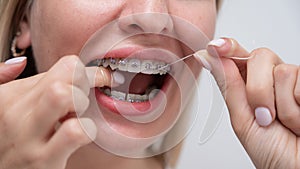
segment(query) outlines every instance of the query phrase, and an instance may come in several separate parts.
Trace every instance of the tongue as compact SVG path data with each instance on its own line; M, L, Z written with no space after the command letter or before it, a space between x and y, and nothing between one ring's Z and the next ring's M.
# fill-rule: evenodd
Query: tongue
M129 93L136 94L144 94L147 88L148 88L149 86L150 88L153 83L155 79L154 78L152 75L138 74L136 74L131 81L129 88Z
M153 75L149 75L140 73L136 74L138 73L122 72L118 72L124 75L125 79L126 79L124 84L120 86L113 89L114 90L121 91L126 93L137 94L144 94L148 87L152 87L150 86L155 82L155 78Z

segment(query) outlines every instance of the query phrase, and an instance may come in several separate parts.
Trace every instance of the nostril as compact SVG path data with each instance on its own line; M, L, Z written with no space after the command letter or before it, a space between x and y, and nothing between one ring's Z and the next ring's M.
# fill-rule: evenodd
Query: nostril
M139 31L140 32L145 31L137 24L130 24L129 26L131 30Z
M151 33L163 33L165 34L173 31L173 21L169 14L155 13L142 13L140 14L136 14L130 15L120 18L119 19L118 24L121 29L126 32L131 33L144 33L142 32Z
M138 34L143 32L145 31L141 28L143 27L141 27L137 24L130 24L128 25L127 25L123 27L122 26L122 30L128 33L133 34L137 33Z
M136 24L132 24L128 26L130 26L130 27L134 28L138 28L140 27Z
M169 32L168 28L164 28L161 32L163 34L167 34Z

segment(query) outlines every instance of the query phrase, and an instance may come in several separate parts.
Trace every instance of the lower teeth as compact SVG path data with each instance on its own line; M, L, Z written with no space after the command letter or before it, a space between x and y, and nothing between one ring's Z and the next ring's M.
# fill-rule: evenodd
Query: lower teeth
M145 92L147 93L143 95L135 94L129 94L118 91L112 91L109 89L100 89L103 93L112 98L116 100L125 101L129 102L134 103L144 102L152 99L158 94L160 90L155 88L151 88L151 92L149 89L150 92Z

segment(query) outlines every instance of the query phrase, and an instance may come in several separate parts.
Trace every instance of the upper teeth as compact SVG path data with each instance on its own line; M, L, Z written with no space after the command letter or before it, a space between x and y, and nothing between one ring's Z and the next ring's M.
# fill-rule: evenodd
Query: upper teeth
M108 66L113 70L118 69L122 71L126 71L134 73L154 74L158 74L162 75L168 73L170 70L170 66L166 63L158 61L148 60L141 60L133 58L129 59L129 58L122 59L112 58L105 58L103 59L97 59L89 63L90 66L99 66L108 67Z

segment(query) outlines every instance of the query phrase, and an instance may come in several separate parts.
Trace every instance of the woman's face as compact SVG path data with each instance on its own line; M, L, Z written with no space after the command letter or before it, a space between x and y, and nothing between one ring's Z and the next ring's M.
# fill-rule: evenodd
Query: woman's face
M81 50L91 35L108 24L114 21L116 25L107 36L115 34L129 35L136 34L112 46L111 55L105 55L105 57L122 58L128 55L142 63L146 60L155 63L171 56L154 56L155 53L162 55L169 52L178 57L182 57L192 53L188 44L182 44L178 39L162 35L175 35L179 37L193 37L187 29L187 26L180 24L181 20L201 30L210 40L213 37L216 17L216 4L215 0L43 0L41 1L34 1L28 21L30 38L38 71L41 72L47 71L55 62L63 56L73 54L79 55ZM157 88L163 90L166 95L166 100L164 112L155 120L145 123L138 123L127 119L115 112L113 104L116 100L103 93L103 89L100 91L96 88L96 95L98 104L108 124L116 131L130 137L145 138L158 134L171 126L176 119L179 109L187 103L180 103L186 98L185 94L191 86L185 81L191 81L185 77L191 76L186 69L177 68L181 70L171 70L179 75L177 79L162 77L151 72L147 75L143 73L139 73L129 85L129 90L121 92L127 95L136 93L133 106L143 111L149 107L147 98L140 104L138 96L150 94L146 92L159 79L164 79ZM187 63L196 76L199 74L199 66L193 59L187 62ZM163 102L159 94L154 97L152 104L154 108L159 106L154 105ZM133 105L129 101L120 101L117 99L118 104L124 107L128 105ZM132 73L125 73L130 70L124 70L120 73L123 73L127 79ZM109 130L109 129L99 124L100 130ZM133 113L133 116L145 116L145 114L141 115ZM114 95L111 88L110 95ZM147 32L152 34L142 34ZM112 138L111 142L115 142Z

